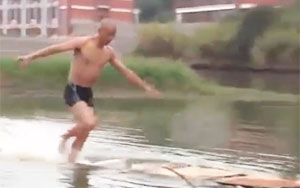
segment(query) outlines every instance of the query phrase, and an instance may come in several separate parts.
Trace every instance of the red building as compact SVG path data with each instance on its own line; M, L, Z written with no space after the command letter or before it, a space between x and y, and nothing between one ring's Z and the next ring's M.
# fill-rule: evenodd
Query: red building
M138 12L135 8L134 0L66 0L60 0L61 3L66 5L69 10L70 8L69 14L71 20L74 19L87 20L98 21L104 18L110 18L123 21L129 22L133 22L137 21L137 18Z
M97 23L104 18L111 18L117 20L128 22L138 22L138 17L139 11L135 7L134 0L0 0L0 34L10 36L37 36L35 35L47 36L55 34L62 35L67 35L72 31L72 27L79 21L81 23Z
M135 9L135 5L134 0L59 0L60 6L60 10L64 12L60 14L61 20L66 25L70 26L78 21L81 22L98 22L105 18L110 18L116 20L127 22L134 23L139 21L139 10ZM62 33L70 33L70 27L66 27Z

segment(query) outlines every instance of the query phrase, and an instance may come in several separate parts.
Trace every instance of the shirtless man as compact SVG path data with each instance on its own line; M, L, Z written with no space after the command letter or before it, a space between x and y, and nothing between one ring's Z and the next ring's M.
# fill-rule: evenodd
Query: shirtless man
M94 129L98 121L98 118L95 113L94 109L92 88L91 88L96 81L102 69L108 62L118 70L126 79L140 87L141 87L149 94L154 97L161 97L161 93L137 76L138 75L125 66L117 57L114 51L108 44L112 41L116 34L116 26L108 21L104 21L99 29L97 34L93 36L89 36L77 37L69 41L59 44L52 45L44 49L42 49L28 55L18 57L18 61L21 61L21 66L24 67L37 58L44 57L54 54L71 50L74 50L74 58L71 63L71 67L69 72L68 83L65 88L64 95L65 102L70 108L71 113L73 114L76 121L76 126L63 135L60 147L61 152L64 152L66 141L71 137L76 137L76 138L72 145L72 149L68 159L71 163L75 162L76 158L88 136L90 131Z

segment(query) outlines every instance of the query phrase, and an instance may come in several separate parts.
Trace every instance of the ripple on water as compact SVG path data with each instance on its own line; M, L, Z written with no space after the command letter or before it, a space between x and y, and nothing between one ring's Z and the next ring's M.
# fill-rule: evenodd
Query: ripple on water
M43 187L60 188L73 187L88 188L89 186L98 187L127 187L131 188L140 187L160 187L177 188L188 187L185 182L180 179L169 178L141 173L134 172L130 169L132 164L143 164L168 163L201 166L201 167L230 170L238 172L256 173L257 172L277 175L294 167L296 160L288 156L272 155L252 153L246 154L240 151L221 149L201 150L150 144L144 135L141 129L111 126L109 124L103 125L101 129L96 130L92 132L82 152L81 158L95 163L114 159L118 161L112 162L108 168L104 166L87 166L82 165L75 167L71 167L64 163L65 157L60 155L57 150L61 134L62 134L72 126L71 122L64 120L58 120L46 118L24 119L12 119L0 117L0 188L18 188L22 185L28 185L28 187L33 187L43 185ZM218 185L212 182L201 182L202 185L206 185L212 187L218 187ZM47 184L51 180L52 183Z

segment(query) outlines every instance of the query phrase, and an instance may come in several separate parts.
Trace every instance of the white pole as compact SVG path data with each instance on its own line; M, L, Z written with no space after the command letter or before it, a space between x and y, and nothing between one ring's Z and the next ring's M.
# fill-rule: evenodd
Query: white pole
M7 35L7 28L6 28L8 24L8 7L7 9L8 0L3 0L2 8L3 6L2 15L2 23L4 27L3 30L3 34L6 35Z
M47 0L41 0L41 36L45 37L46 35L47 37Z
M239 10L240 7L238 6L240 6L238 0L235 0L235 6L236 10Z
M182 21L182 13L177 13L176 16L176 21L179 23L183 22Z
M26 22L27 18L26 9L26 0L21 0L21 37L26 37Z
M135 23L139 23L140 10L136 9L134 11L133 9L134 21Z

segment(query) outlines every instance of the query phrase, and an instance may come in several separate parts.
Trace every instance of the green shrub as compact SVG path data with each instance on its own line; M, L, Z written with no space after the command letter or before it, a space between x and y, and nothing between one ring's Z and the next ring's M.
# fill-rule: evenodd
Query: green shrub
M225 22L227 23L222 23L208 26L208 27L199 28L192 37L193 44L193 48L197 50L196 57L199 58L204 58L212 60L211 63L219 62L220 59L223 63L224 61L224 57L226 54L226 50L227 41L229 41L235 34L237 29L238 23L236 22Z
M295 1L295 5L290 7L286 7L278 10L276 19L278 18L270 28L263 35L256 39L251 55L252 55L252 59L255 65L260 66L273 67L271 66L284 67L288 67L299 68L299 36L299 1Z
M280 28L286 30L284 29L289 29L293 28L295 29L299 29L299 13L300 1L298 0L296 0L294 5L293 3L291 7L286 7L278 10L279 18L276 22L275 25L276 23L275 27Z
M207 27L202 27L196 30L195 34L192 36L192 40L199 48L199 46L209 44L215 41L227 41L231 39L235 34L237 29L238 23L236 22L226 22L224 23L214 24L206 26Z
M269 7L259 7L249 11L244 17L241 22L237 30L236 35L232 39L228 41L228 45L226 45L226 53L228 57L236 62L245 64L249 64L251 59L251 49L253 48L256 38L264 34L268 27L270 27L275 19L275 12L273 8Z
M274 18L274 12L272 8L266 7L260 7L249 11L243 15L241 20L237 20L232 22L227 21L214 26L200 29L196 32L195 36L196 40L196 48L198 48L200 52L200 57L208 59L212 63L226 63L237 64L241 65L250 63L250 58L251 50L254 44L255 39L261 35L272 22Z
M174 16L173 12L171 8L172 4L172 0L147 0L137 0L136 3L137 7L141 10L140 17L140 21L145 22L153 21L166 22L173 20L174 20Z
M146 56L167 57L175 59L184 57L186 52L187 52L190 45L190 41L189 37L184 34L179 32L174 29L169 25L154 24L150 24L141 28L139 32L139 44L136 53Z
M296 68L299 67L299 32L295 29L287 29L283 30L270 30L256 40L255 45L252 51L252 55L254 63L259 66L271 66L269 67L276 66L292 67Z
M174 59L183 59L186 61L198 59L210 63L235 64L239 66L247 65L248 66L272 66L278 64L281 66L298 66L299 58L299 47L298 43L299 39L299 19L298 17L299 13L298 6L288 7L279 9L275 9L271 7L260 7L244 12L233 14L234 17L224 19L222 23L211 24L207 26L199 28L194 34L188 36L175 30L169 25L150 24L144 27L140 30L140 42L137 49L137 53L148 57L152 56L159 57L170 57ZM299 1L296 1L297 5L299 5Z
M275 12L271 7L260 7L250 11L244 15L241 23L233 22L231 27L230 22L221 23L215 26L199 29L196 34L198 37L196 48L200 49L200 57L209 59L210 63L228 63L240 65L251 64L255 66L288 66L299 67L299 40L298 23L296 24L295 20L298 19L295 8L283 8Z

